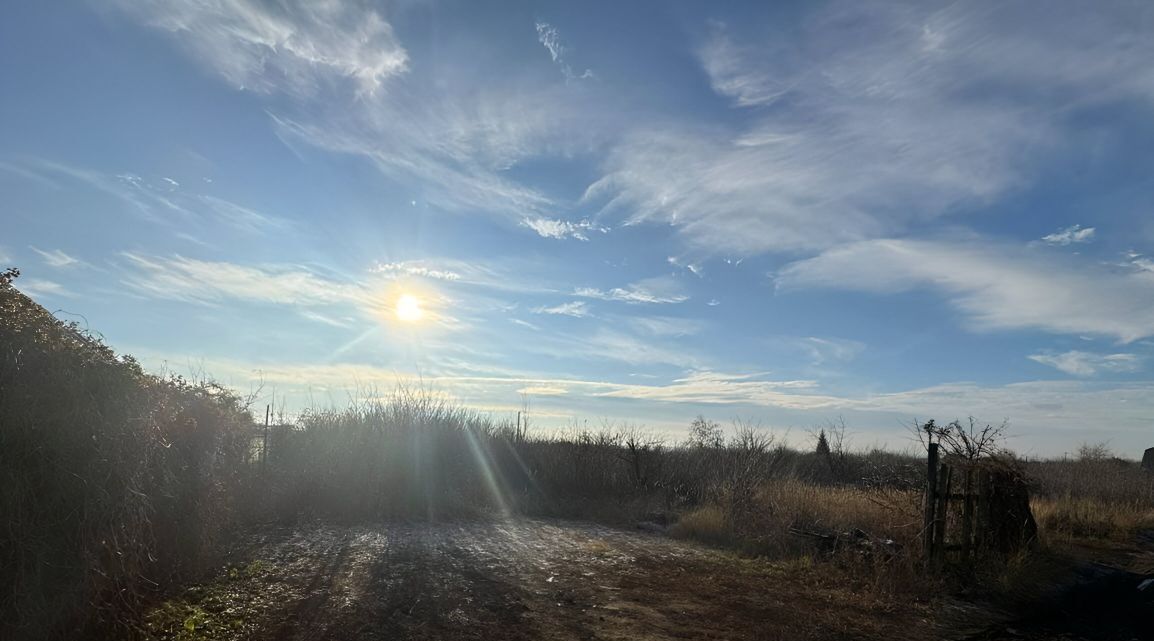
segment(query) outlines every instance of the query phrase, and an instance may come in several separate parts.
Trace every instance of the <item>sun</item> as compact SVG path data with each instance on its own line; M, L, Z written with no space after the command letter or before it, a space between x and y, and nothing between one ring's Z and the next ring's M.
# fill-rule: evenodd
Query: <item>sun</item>
M403 322L415 322L421 320L424 315L424 311L421 306L421 301L416 297L410 294L403 294L396 300L395 311L397 319Z

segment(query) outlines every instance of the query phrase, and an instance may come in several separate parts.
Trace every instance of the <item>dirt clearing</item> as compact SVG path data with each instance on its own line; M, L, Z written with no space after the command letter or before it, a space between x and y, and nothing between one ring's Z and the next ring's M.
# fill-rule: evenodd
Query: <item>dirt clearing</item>
M289 640L424 639L914 639L938 637L927 620L928 606L906 603L898 607L831 575L826 577L803 564L747 560L651 534L612 529L584 523L516 520L451 524L387 524L346 528L319 526L264 531L244 541L223 576L165 604L148 617L152 633L159 638Z

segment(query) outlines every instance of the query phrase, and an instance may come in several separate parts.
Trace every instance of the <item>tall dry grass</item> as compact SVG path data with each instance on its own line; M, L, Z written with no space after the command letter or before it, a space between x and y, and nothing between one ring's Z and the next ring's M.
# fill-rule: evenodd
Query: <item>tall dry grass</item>
M524 437L512 426L455 405L434 394L402 389L390 399L369 401L347 409L305 412L293 427L274 433L269 444L267 477L263 489L271 515L282 519L314 516L344 520L388 518L442 518L474 515L486 511L509 512L513 489L522 475L512 445Z
M1026 466L1033 492L1031 505L1043 535L1053 540L1094 539L1125 541L1133 538L1139 530L1154 528L1154 473L1141 469L1138 462L1115 458L1100 448L1089 451L1095 454L1072 460L1033 461Z

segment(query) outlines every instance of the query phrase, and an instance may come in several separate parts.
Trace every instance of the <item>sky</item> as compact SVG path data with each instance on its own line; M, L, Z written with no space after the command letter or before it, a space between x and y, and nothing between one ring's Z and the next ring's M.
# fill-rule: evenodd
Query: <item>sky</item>
M291 412L390 395L398 386L426 390L503 418L526 408L532 425L543 431L626 424L681 438L694 416L761 426L798 445L817 427L844 420L854 446L907 448L914 420L1009 422L1009 447L1030 456L1057 456L1098 441L1132 459L1154 442L1154 4L1146 2L477 2L326 0L113 0L0 3L0 265L23 270L15 284L61 318L77 321L153 370L211 378Z

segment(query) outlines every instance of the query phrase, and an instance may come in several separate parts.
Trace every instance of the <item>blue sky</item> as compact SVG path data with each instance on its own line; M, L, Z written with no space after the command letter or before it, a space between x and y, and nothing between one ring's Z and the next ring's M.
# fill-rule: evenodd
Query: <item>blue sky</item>
M1053 456L1099 440L1129 457L1154 443L1154 172L1154 6L1140 2L1003 2L610 3L118 0L112 2L6 3L0 9L0 263L23 269L17 285L63 317L75 316L151 368L212 376L244 392L258 388L291 411L418 385L505 416L529 403L534 424L544 429L625 421L679 437L695 414L760 423L801 443L808 429L843 416L858 445L908 446L906 427L915 418L1009 420L1015 450ZM399 321L395 301L406 294L420 301L424 319Z

